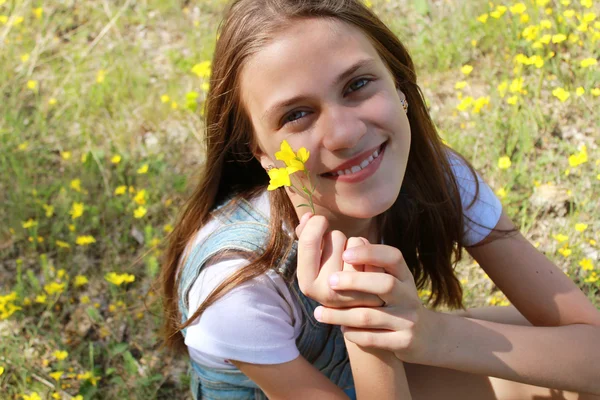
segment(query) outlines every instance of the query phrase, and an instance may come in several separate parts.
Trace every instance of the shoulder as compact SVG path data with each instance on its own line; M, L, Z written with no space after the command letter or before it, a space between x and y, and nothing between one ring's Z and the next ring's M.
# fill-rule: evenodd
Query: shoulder
M457 184L460 196L464 217L464 231L462 241L463 246L471 246L476 244L488 236L491 231L497 224L502 213L502 204L491 188L477 171L471 169L462 157L453 151L448 149L447 151L450 167Z

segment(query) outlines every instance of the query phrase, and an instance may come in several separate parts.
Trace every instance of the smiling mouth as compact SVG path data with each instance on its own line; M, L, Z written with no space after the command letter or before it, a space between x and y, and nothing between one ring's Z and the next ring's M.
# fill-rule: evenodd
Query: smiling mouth
M338 170L322 174L320 174L324 177L333 177L338 176L349 175L354 174L368 167L372 163L379 158L381 154L387 143L387 140L377 149L371 154L362 161L355 165L348 168Z

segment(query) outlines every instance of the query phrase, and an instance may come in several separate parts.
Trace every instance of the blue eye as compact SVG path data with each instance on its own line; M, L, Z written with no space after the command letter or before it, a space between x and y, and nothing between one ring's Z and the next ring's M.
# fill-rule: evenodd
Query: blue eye
M301 110L297 110L287 115L283 120L283 126L288 125L293 125L299 123L301 118L305 115L298 115L304 113L308 114L308 111ZM355 88L350 92L358 91L363 88L367 86L372 80L367 78L361 78L351 83L350 88ZM358 83L362 83L358 87L354 86ZM292 118L296 116L299 118Z

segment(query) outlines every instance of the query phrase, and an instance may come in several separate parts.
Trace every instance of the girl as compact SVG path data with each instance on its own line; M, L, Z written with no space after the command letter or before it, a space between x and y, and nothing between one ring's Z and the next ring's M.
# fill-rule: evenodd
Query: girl
M564 398L593 398L600 393L599 369L600 314L569 279L517 232L496 197L466 161L441 143L422 99L410 55L389 29L359 0L233 0L220 27L206 109L206 163L203 175L172 234L162 275L166 318L166 344L190 352L192 392L195 398L220 399L341 399L345 398L486 399L540 398L552 388L565 389ZM517 308L463 309L462 291L452 267L464 246ZM314 189L315 216L302 206L308 193L284 187L268 191L270 169L284 165L276 155L284 139L296 150L305 147L303 185ZM416 290L431 284L433 309L423 307ZM442 304L459 311L451 314L434 311Z

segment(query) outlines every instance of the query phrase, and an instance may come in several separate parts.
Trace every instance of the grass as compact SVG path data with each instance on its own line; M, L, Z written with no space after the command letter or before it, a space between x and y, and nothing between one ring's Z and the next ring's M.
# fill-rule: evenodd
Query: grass
M0 219L0 355L0 383L3 398L133 398L182 398L187 396L186 362L159 350L160 309L152 284L157 275L164 240L204 158L199 145L203 127L200 113L208 81L201 64L211 58L222 1L206 0L194 5L172 0L51 2L0 0ZM373 7L407 45L415 57L420 84L443 139L470 159L502 200L506 210L528 238L574 280L595 305L600 307L598 269L600 155L597 140L600 123L596 111L600 106L600 72L591 60L599 59L600 22L600 3L552 1L539 7L540 0L526 2L523 14L512 2L505 11L485 2L405 2L373 1ZM468 257L458 268L467 306L506 305L508 301Z

